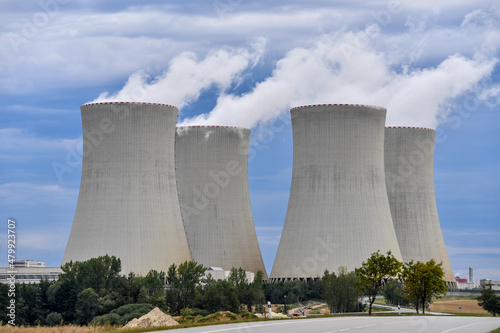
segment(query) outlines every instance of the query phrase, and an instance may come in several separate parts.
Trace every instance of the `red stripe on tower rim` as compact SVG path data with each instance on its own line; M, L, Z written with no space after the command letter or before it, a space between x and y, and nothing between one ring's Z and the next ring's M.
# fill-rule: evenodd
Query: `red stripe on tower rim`
M414 129L425 130L432 131L436 132L436 130L432 128L420 127L402 126L387 126L384 128L389 129Z
M305 108L319 107L330 106L351 106L364 107L368 107L377 109L381 109L388 110L384 107L372 105L356 104L312 104L310 105L305 105L294 107L293 106L290 110Z

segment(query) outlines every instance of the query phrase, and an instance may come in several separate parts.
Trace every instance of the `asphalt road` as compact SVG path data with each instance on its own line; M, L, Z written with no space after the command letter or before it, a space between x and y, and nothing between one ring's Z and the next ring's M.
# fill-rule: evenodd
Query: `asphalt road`
M487 317L423 316L406 316L402 317L396 316L391 317L352 317L330 318L301 319L283 320L211 326L174 330L165 332L188 333L280 333L303 333L301 332L314 333L354 332L377 333L397 332L400 333L410 332L449 333L475 333L488 332L500 327L500 318Z

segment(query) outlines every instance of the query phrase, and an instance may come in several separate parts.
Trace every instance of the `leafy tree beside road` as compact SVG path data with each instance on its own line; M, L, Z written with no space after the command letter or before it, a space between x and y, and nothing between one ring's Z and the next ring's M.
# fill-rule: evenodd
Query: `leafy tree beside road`
M355 269L355 272L358 278L356 282L356 286L360 292L367 296L369 300L369 316L372 312L372 305L386 280L392 277L396 277L400 272L402 265L392 254L389 250L385 256L378 251L373 253L369 259L365 262L363 262L360 268Z
M446 282L443 280L444 274L442 267L442 263L437 264L432 258L429 262L423 263L418 261L415 263L412 261L404 265L402 274L403 284L403 290L405 291L407 299L414 304L418 315L420 303L422 306L422 313L425 314L425 309L426 303L431 301L432 297L445 293L447 289Z
M494 316L500 315L500 302L499 298L496 293L492 288L492 284L488 282L481 291L481 295L477 298L480 306Z

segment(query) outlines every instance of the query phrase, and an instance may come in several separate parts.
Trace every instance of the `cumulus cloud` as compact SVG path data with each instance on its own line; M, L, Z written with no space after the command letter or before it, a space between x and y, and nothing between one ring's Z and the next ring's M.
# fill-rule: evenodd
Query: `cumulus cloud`
M113 94L106 92L101 94L94 102L117 101L128 101L143 102L148 101L165 102L181 108L198 99L201 92L214 86L223 91L239 81L244 70L256 65L264 52L265 40L261 38L254 41L250 49L238 48L227 48L209 51L206 57L200 60L194 52L185 52L171 60L168 70L161 75L151 80L146 73L140 72L135 73L129 77L128 81L121 90Z
M337 103L372 104L388 107L387 125L394 125L436 127L440 119L445 117L451 100L471 89L482 79L489 76L493 70L497 60L492 58L467 58L458 54L451 55L435 67L408 69L404 63L393 63L385 53L377 51L370 47L356 42L362 39L361 33L348 32L340 38L336 36L325 36L319 40L310 48L295 48L278 61L271 76L256 84L253 90L243 95L221 94L214 109L210 113L184 120L183 124L217 124L253 127L260 123L269 121L296 105L324 103Z
M392 40L397 43L392 49L380 45L384 27L374 22L361 30L341 30L324 34L306 46L292 48L277 60L271 75L259 82L254 83L253 88L242 93L230 88L238 85L244 78L244 73L253 67L261 59L264 52L264 44L261 39L250 48L224 48L210 51L203 60L194 53L183 53L172 60L167 70L161 75L152 79L142 72L133 74L121 90L113 94L107 92L100 95L96 102L123 100L155 102L173 104L181 108L197 100L203 92L214 86L218 88L217 103L211 111L182 121L180 125L226 125L247 127L251 128L273 120L294 106L307 104L346 103L380 105L388 108L387 125L398 126L419 126L436 128L452 109L456 98L473 91L480 100L491 101L498 92L495 86L488 90L478 88L478 84L491 75L497 63L494 50L500 45L500 38L496 41L494 33L478 42L477 52L468 54L452 53L442 57L431 66L423 64L415 65L415 58L427 51L427 46L420 42L418 49L406 48L407 42L397 38ZM462 28L469 26L478 30L476 22L486 15L491 18L486 27L492 27L496 12L472 11L462 19ZM435 31L419 25L418 29L410 28L408 33L415 37L427 37ZM458 38L463 31L453 33L453 41Z

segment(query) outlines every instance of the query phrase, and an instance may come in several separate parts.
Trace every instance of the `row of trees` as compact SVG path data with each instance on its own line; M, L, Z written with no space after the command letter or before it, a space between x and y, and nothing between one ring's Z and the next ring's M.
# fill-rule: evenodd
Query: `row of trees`
M173 315L180 315L182 311L204 315L218 311L227 310L237 313L261 309L267 300L275 304L303 302L310 300L325 300L332 312L343 312L362 311L361 296L368 296L370 315L374 299L381 291L390 302L404 305L402 298L418 307L433 296L446 290L441 265L434 262L401 264L388 252L386 256L376 252L358 269L351 273L341 267L337 273L325 271L323 277L306 281L298 280L276 283L263 283L263 273L259 271L252 282L247 282L245 270L233 268L228 279L215 281L210 275L205 277L206 268L194 262L185 262L177 266L172 264L166 273L152 270L144 277L136 276L132 273L127 276L121 274L121 262L118 258L105 256L81 262L71 262L64 265L58 281L43 281L39 284L25 285L20 283L16 288L16 323L28 325L59 323L62 319L65 323L88 324L95 318L113 314L112 318L128 318L126 311L132 311L136 314L156 306ZM0 303L7 304L7 286L0 284ZM0 309L0 316L6 317L6 307ZM121 307L132 304L138 305L134 307Z
M419 313L419 306L422 305L422 313L425 313L425 304L431 302L432 297L445 293L447 289L446 282L443 280L444 274L442 267L442 263L437 264L433 259L425 263L412 261L404 264L400 262L392 255L391 250L384 255L377 251L365 262L363 262L360 268L355 269L355 273L358 279L355 283L359 291L368 296L369 304L369 313L371 316L373 302L385 284L389 282L392 289L396 290L398 286L398 282L390 282L396 278L401 281L401 288L407 301L415 306L417 314Z
M263 284L263 272L257 272L254 281L247 282L245 270L232 268L228 280L215 280L209 275L205 278L205 267L194 262L185 262L177 266L171 265L166 273L152 270L144 277L136 276L132 273L127 276L121 274L121 260L112 256L104 256L81 262L70 262L62 266L63 272L57 281L42 281L38 284L16 284L16 323L20 325L51 325L61 323L89 324L94 318L100 317L113 319L117 309L120 317L129 319L124 310L138 314L152 308L146 305L156 306L173 315L180 315L185 308L187 313L206 315L218 311L227 310L237 313L259 309L269 300L275 303L283 303L286 295L290 303L321 298L320 281L290 281L282 283ZM8 304L8 285L0 284L0 304ZM6 322L7 314L7 307L0 307L0 321ZM102 317L109 314L114 314L109 317Z

